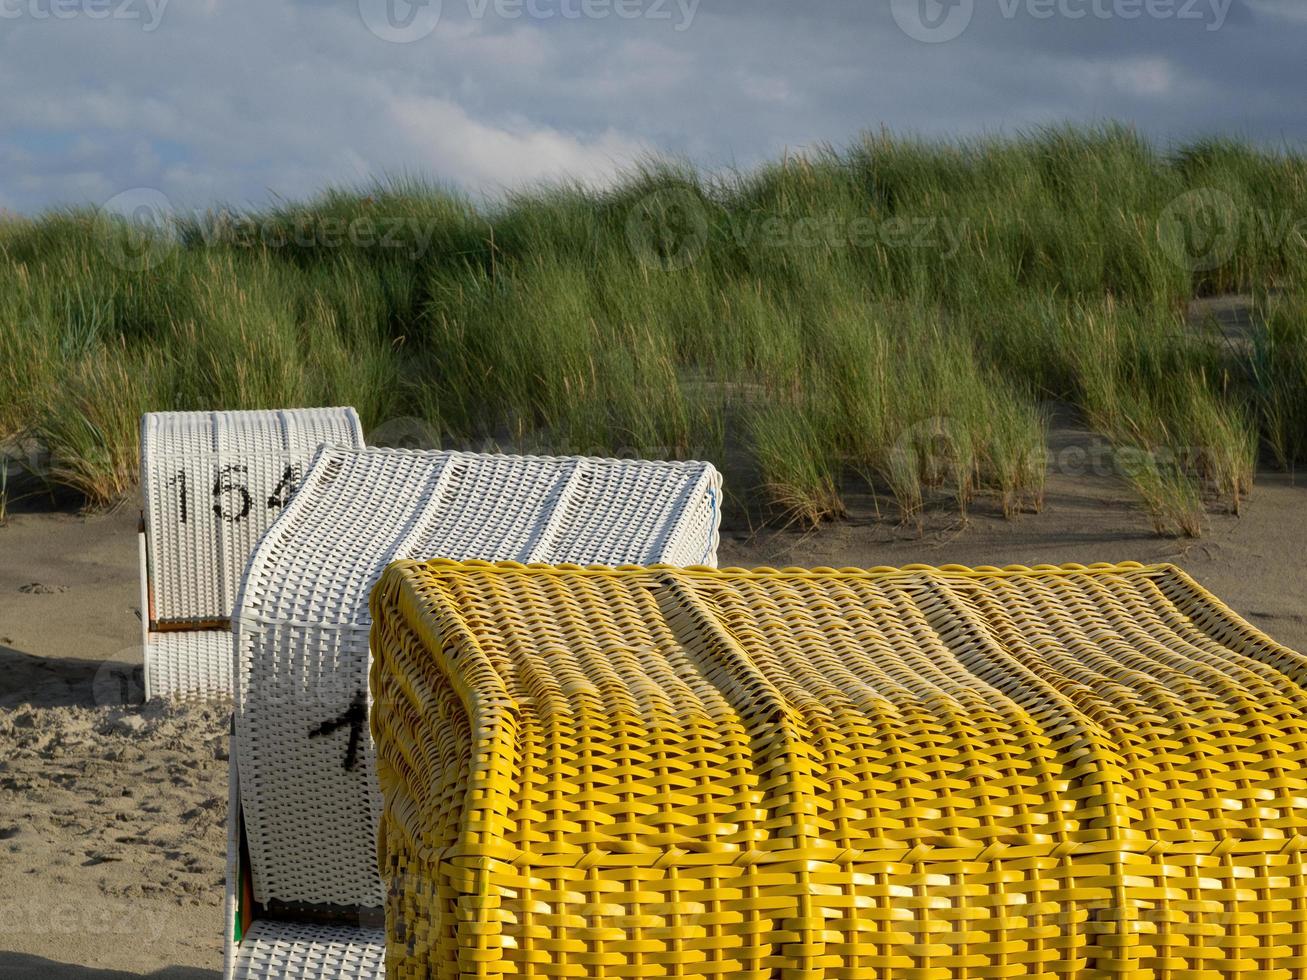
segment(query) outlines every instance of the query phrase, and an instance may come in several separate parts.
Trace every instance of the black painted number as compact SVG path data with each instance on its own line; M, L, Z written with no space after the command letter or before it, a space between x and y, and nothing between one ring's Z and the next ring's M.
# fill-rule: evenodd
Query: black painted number
M169 486L178 486L180 509L180 523L185 524L188 520L188 503L187 480L185 471L178 471L176 475L167 482Z
M236 523L248 517L252 504L252 498L247 487L234 481L234 475L248 472L248 467L237 465L228 465L221 469L214 485L213 492L214 499L213 512L220 519L230 523ZM231 509L228 505L239 503L237 507Z
M366 701L364 692L360 691L355 696L346 710L336 718L322 723L309 732L309 738L323 737L331 735L345 727L349 727L349 736L343 766L346 771L353 771L356 767L364 729L367 722Z
M287 505L298 488L301 477L301 471L299 465L288 465L282 475L281 480L267 500L267 509L279 509Z
M221 467L212 488L212 512L222 521L235 524L248 519L255 504L257 490L252 491L248 484L248 466L232 464ZM285 467L271 493L266 499L266 509L279 510L285 507L298 490L303 477L303 467L297 463ZM167 482L167 486L177 488L179 524L188 524L191 507L189 481L186 471L179 470Z

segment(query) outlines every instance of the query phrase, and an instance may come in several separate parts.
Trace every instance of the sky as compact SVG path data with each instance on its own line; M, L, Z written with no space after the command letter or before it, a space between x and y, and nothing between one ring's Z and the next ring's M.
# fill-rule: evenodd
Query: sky
M67 205L107 206L147 195L179 209L256 206L384 176L416 175L487 196L561 176L600 185L644 157L669 154L711 168L740 168L819 144L845 145L866 129L944 137L1015 133L1058 122L1128 121L1163 143L1220 133L1276 147L1307 148L1307 0L419 0L0 0L0 208L25 214Z

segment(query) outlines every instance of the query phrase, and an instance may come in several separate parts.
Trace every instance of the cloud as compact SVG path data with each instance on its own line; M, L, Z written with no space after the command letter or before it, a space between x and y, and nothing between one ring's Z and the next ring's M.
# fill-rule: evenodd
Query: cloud
M540 179L565 178L599 184L646 153L642 146L611 129L587 139L532 125L528 120L517 120L500 127L473 120L460 106L448 100L429 97L412 97L395 100L388 109L398 132L414 146L414 168L440 174L460 183L480 188L498 186L506 188Z
M1174 95L1179 79L1175 66L1164 57L1132 57L1120 59L1066 59L1062 68L1071 78L1076 78L1081 89L1088 93L1116 92L1126 97L1164 98Z
M418 173L471 189L494 190L563 175L600 183L649 150L690 157L710 167L743 166L818 142L842 143L879 126L932 137L1007 132L1048 122L1123 119L1165 141L1222 131L1271 144L1304 146L1307 21L1300 0L1234 0L1218 31L1206 29L1215 19L1031 16L1025 0L976 0L975 15L958 38L926 44L903 33L886 3L863 0L705 0L695 8L657 0L633 0L635 17L500 16L499 0L441 0L439 22L412 43L387 43L369 29L357 0L118 0L141 13L136 19L93 19L85 14L59 20L32 16L47 0L0 0L0 156L5 206L30 212L67 203L95 203L131 187L157 187L181 207L305 197L331 184L356 183L385 173ZM551 9L587 9L583 0L548 0ZM149 10L159 13L157 29L146 30ZM671 11L670 19L653 18L654 4ZM1228 0L1194 0L1206 9Z

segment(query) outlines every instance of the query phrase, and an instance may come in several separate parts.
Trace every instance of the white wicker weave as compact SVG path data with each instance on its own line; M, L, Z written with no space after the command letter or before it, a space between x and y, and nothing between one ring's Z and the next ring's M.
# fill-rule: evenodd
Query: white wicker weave
M233 638L230 629L215 630L188 630L147 633L144 656L145 672L145 692L148 697L168 697L179 699L194 697L212 698L232 691Z
M328 447L318 456L294 501L255 550L235 614L236 670L235 758L256 903L374 909L383 902L376 862L375 827L380 808L366 718L370 590L387 564L401 558L470 558L588 564L666 563L715 565L721 491L720 475L710 464L497 456L381 450L349 451Z
M353 926L334 926L282 920L252 921L239 942L234 941L241 916L238 894L242 871L240 859L239 810L236 770L232 765L229 776L229 815L227 889L224 921L226 930L224 980L380 980L384 975L385 929Z
M346 926L327 926L271 920L254 923L240 944L240 954L233 962L231 980L361 980L384 976L385 944L385 929L368 929Z
M358 415L351 407L263 411L154 413L143 416L141 433L144 548L142 564L148 696L205 697L231 693L230 637L218 647L201 640L162 639L148 631L160 623L212 630L223 628L230 618L246 564L262 534L281 515L318 448L327 443L359 448L364 442ZM204 659L210 650L217 650L216 658Z

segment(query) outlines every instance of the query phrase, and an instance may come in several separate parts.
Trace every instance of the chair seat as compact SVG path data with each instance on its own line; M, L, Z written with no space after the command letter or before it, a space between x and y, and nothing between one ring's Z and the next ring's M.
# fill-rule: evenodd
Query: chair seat
M146 672L146 690L152 696L191 701L212 699L228 695L232 691L233 638L230 629L148 633L144 660Z
M263 919L252 925L237 950L227 980L375 980L384 976L385 934L384 929L368 929L344 926L327 926Z

